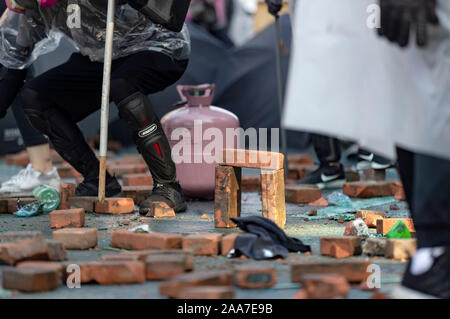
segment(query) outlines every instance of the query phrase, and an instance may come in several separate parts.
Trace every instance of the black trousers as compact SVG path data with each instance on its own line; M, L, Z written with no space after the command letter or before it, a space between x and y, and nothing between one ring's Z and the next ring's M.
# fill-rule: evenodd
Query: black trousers
M411 152L401 148L397 149L399 169L405 191L406 198L414 221L419 248L427 247L450 246L450 161L443 159L423 154Z
M49 108L59 108L75 122L79 122L98 110L101 106L102 83L103 77L103 63L93 62L87 57L75 52L67 62L40 75L26 84L22 94L22 98L24 105L43 111ZM151 51L144 51L122 58L113 61L112 65L110 99L117 104L135 92L139 91L147 95L161 91L176 82L183 74L187 66L188 61L177 61L162 53Z
M338 139L323 135L313 134L312 137L312 142L317 156L319 160L321 166L329 166L330 163L338 163L341 158L341 153L340 144Z

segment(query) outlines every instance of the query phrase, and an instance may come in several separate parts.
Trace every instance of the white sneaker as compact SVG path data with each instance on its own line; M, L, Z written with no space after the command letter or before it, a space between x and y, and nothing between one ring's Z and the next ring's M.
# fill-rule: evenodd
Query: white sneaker
M39 171L34 169L30 163L26 168L21 170L18 174L14 176L9 180L3 183L0 189L0 194L17 193L31 193L37 186L42 185L46 185L55 188L59 191L61 181L58 173L56 168L54 167L49 173L45 174Z

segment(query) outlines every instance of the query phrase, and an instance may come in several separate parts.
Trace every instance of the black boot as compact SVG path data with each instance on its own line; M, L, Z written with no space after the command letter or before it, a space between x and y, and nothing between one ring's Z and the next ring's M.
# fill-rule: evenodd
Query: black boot
M144 94L138 92L121 101L118 105L119 109L119 115L128 125L133 130L135 142L139 151L142 155L148 166L153 178L155 186L153 190L152 195L140 204L140 214L147 214L152 202L165 202L177 212L185 211L187 207L181 188L176 178L176 168L171 156L171 149L167 138L149 100Z
M28 108L24 105L24 110L31 124L39 131L48 136L55 149L61 156L65 160L73 166L76 170L82 174L84 178L84 182L77 186L76 196L98 196L98 182L99 162L95 154L85 140L78 126L67 118L60 109L52 108L42 112L32 108ZM106 181L106 197L122 196L122 190L120 184L107 172Z

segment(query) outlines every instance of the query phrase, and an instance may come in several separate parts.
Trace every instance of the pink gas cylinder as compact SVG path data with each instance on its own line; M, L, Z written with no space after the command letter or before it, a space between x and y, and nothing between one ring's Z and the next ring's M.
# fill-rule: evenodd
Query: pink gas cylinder
M238 117L233 113L219 107L211 106L215 91L215 84L205 84L196 86L177 86L178 91L185 105L165 115L161 120L162 127L167 135L172 149L172 157L176 164L177 170L177 176L186 197L192 199L205 199L210 200L214 198L215 182L215 168L223 148L238 148L238 138L232 138L227 144L227 129L235 131L240 127Z

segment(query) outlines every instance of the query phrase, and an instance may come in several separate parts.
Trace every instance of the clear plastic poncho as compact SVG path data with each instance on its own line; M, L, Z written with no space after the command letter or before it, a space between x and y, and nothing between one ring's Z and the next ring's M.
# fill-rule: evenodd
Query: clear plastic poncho
M12 12L8 12L4 21L0 22L0 63L8 68L19 69L28 67L40 56L56 49L63 34L73 41L75 45L83 55L89 56L92 61L103 62L106 30L107 0L60 0L53 8L46 9L38 5L36 0L15 0L18 4L25 8L25 15ZM188 58L190 54L190 40L186 25L180 33L171 31L153 22L141 13L127 5L116 6L114 39L113 48L113 59L124 57L134 53L149 50L161 52L168 55L177 60L183 60Z

